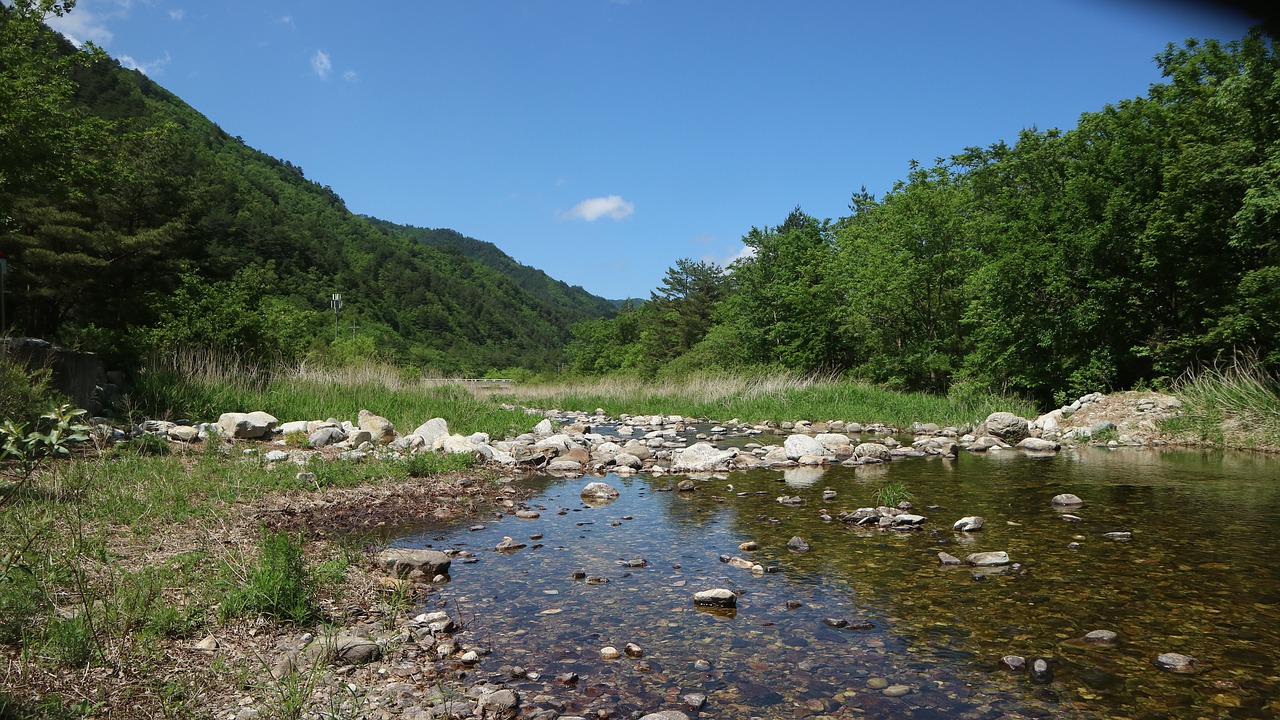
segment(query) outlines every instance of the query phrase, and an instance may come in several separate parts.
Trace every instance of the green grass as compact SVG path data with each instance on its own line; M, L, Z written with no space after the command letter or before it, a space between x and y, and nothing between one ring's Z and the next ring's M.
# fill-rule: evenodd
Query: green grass
M1188 376L1176 384L1174 391L1183 405L1182 413L1166 421L1161 429L1172 433L1189 435L1196 440L1237 448L1280 449L1280 381L1255 363L1239 362L1225 369L1215 369Z
M286 533L264 533L261 543L261 556L244 578L234 578L237 582L220 605L219 614L222 619L262 616L298 624L305 624L317 618L319 611L316 601L316 581L303 558L301 537L295 540Z
M482 431L498 438L527 431L534 422L523 412L503 409L490 398L480 397L462 383L411 375L399 369L378 365L341 369L269 368L241 363L234 358L180 355L152 361L150 369L139 377L135 391L122 409L135 420L164 418L214 422L222 412L262 410L284 422L295 420L345 419L355 422L362 408L387 418L404 434L430 418L441 417L448 421L451 432L466 434Z
M661 383L649 383L629 378L606 378L573 383L514 387L501 398L534 406L589 411L602 407L610 414L678 414L724 421L735 417L744 422L811 420L842 420L866 424L878 422L904 428L917 421L952 425L979 422L992 412L1002 410L1035 418L1035 405L1025 400L983 394L954 397L892 391L866 384L811 377L733 375L697 376Z

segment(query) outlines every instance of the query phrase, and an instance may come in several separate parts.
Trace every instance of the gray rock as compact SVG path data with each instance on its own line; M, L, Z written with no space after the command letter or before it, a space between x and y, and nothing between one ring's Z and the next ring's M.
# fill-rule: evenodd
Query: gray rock
M681 701L695 710L700 710L705 706L707 699L707 695L700 693L689 693L681 696Z
M1032 452L1057 452L1060 448L1059 444L1050 440L1032 437L1027 437L1019 441L1015 447Z
M348 664L365 664L380 659L382 654L381 647L375 642L367 638L341 635L334 639L330 656L333 661Z
M798 536L794 536L788 541L787 545L788 549L798 552L806 552L810 549L810 545L802 538Z
M641 717L640 720L689 720L689 716L682 712L674 710L665 710L647 714Z
M1112 431L1116 431L1118 429L1116 424L1108 420L1103 420L1094 423L1089 427L1091 435L1095 435Z
M449 431L447 423L443 418L436 417L429 420L417 427L410 435L417 437L422 438L424 446L429 449L433 449L437 441L449 435Z
M546 465L545 470L551 473L579 473L582 469L582 464L577 460L569 458L557 458Z
M738 454L737 448L732 448L721 450L708 443L701 442L681 450L673 450L670 468L672 472L705 472L728 469L732 461Z
M856 459L889 461L893 458L886 444L867 442L857 445L854 449L853 457Z
M175 426L168 429L167 434L170 439L181 442L193 442L200 439L200 429L190 426Z
M1024 418L1008 412L996 412L990 414L984 422L988 434L1011 443L1015 443L1028 436L1030 423Z
M827 453L826 447L814 437L802 434L793 434L785 439L783 447L788 459L795 460L803 456L821 456Z
M1195 674L1199 673L1201 669L1197 660L1193 657L1177 653L1162 653L1153 662L1156 667L1172 672L1180 674Z
M1051 504L1056 506L1071 507L1084 506L1084 501L1075 494L1065 493L1054 496L1051 501Z
M1029 668L1031 677L1035 682L1046 683L1052 681L1053 673L1052 668L1048 660L1044 658L1036 658L1032 660Z
M288 452L276 450L266 452L263 457L266 462L281 462L289 459L289 455Z
M684 479L679 482L676 487L676 490L680 492L690 492L696 489L695 483L690 479Z
M999 664L1004 669L1011 672L1024 672L1026 669L1026 662L1025 657L1013 655L1007 655L1002 657Z
M314 448L327 446L345 440L346 436L345 432L339 427L331 427L319 428L308 437L308 446Z
M643 468L643 460L636 455L630 452L619 452L613 458L615 466L629 468L637 470Z
M519 704L517 694L513 691L505 688L483 695L479 700L477 708L479 717L483 720L511 720L516 717Z
M945 552L941 551L938 554L939 562L944 565L959 565L963 563L960 559Z
M495 547L496 552L508 553L512 553L526 547L526 544L515 540L508 536L505 536Z
M967 556L966 560L969 564L982 567L999 566L1007 565L1011 562L1006 551L996 551L994 552L988 552L974 553Z
M379 552L374 560L378 565L391 574L400 577L406 576L416 570L429 577L447 573L451 565L451 559L445 553L435 550L423 549L393 548Z
M396 439L396 435L394 425L387 418L374 414L367 410L361 409L358 415L358 429L369 432L374 443L388 443Z
M580 493L581 497L585 499L606 499L610 500L618 498L620 494L618 490L607 483L596 481L587 484Z
M968 516L960 519L953 524L953 530L963 532L974 532L982 530L984 526L984 519L979 516Z
M476 453L478 448L478 443L470 437L455 434L436 439L436 443L441 451L447 454L460 454L464 455Z
M257 439L268 435L275 430L279 420L264 412L257 412L245 413L233 412L220 415L217 425L218 432L225 438L242 439Z
M898 684L892 685L882 690L882 694L888 697L903 697L911 691L911 687L909 686Z
M736 608L736 594L731 590L720 588L697 592L694 596L694 604L699 606L729 608Z
M1112 646L1116 644L1118 640L1118 635L1114 631L1106 630L1097 630L1087 633L1082 640L1091 644L1106 646Z

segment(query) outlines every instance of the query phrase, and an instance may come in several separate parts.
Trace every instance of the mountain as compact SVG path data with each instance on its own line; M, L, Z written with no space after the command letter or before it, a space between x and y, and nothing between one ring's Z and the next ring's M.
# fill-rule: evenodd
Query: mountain
M444 237L453 231L404 228L354 215L332 189L308 179L301 168L247 146L151 79L104 56L79 51L32 18L10 7L0 9L0 137L23 137L27 142L0 147L0 247L9 263L8 331L120 356L122 361L178 347L199 347L269 358L357 361L376 359L451 373L475 374L506 368L548 369L561 363L571 323L610 315L614 305L517 263L492 245L464 237L465 243L424 242L419 236ZM336 314L329 302L334 293L342 295L343 307ZM42 88L40 95L21 91L30 84Z
M615 313L625 300L610 300L591 294L580 286L571 286L550 276L541 270L518 262L493 243L472 238L448 228L431 229L400 224L365 216L370 222L391 232L405 235L425 245L448 252L455 251L512 279L522 288L537 298L560 308L582 311L582 319L592 319Z

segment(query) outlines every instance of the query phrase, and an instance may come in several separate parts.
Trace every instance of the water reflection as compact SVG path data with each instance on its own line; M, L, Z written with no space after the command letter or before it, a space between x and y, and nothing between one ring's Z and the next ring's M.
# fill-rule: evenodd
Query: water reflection
M758 471L700 480L694 493L668 491L678 477L606 477L621 496L607 507L587 507L578 495L588 480L535 479L531 504L544 509L541 520L502 519L479 531L433 529L399 539L399 545L467 548L480 556L477 564L459 566L442 595L471 618L468 633L494 647L493 664L516 663L550 676L572 670L584 678L568 711L607 707L620 715L670 704L676 695L698 691L709 696L705 715L719 717L1075 717L1274 717L1278 712L1275 648L1280 647L1280 499L1274 458L1190 452L1080 450L1055 457L1029 457L1009 452L956 460L911 459L873 467ZM907 484L928 523L909 533L853 527L820 518L872 504L873 491L887 478ZM935 555L940 549L962 558L971 552L1006 550L1016 566L988 569L940 566ZM1054 679L1044 684L996 668L1001 655L1051 658ZM694 591L723 586L741 593L736 615L705 613L691 606ZM1163 651L1194 655L1208 670L1190 678L1158 670L1151 661ZM599 647L632 642L645 649L644 659L599 660ZM537 533L540 545L506 556L491 551L504 534L521 539ZM1065 491L1085 500L1068 521L1048 500ZM1114 630L1121 640L1114 648L1082 643L1079 638L1096 629ZM739 556L778 571L757 575L721 562L720 555ZM966 515L982 515L987 526L979 533L953 533L950 525ZM575 570L609 580L601 585L572 580ZM776 502L783 488L803 501L794 507ZM794 535L812 546L802 554L786 549ZM1106 538L1114 530L1133 533L1129 543ZM759 550L738 550L745 541L757 542ZM641 556L645 567L625 564Z

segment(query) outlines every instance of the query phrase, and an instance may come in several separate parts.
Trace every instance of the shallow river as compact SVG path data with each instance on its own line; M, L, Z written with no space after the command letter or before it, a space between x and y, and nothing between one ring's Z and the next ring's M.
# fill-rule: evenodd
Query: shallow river
M456 527L426 529L395 540L393 546L470 550L475 560L455 559L451 582L434 596L467 626L460 641L490 649L476 673L485 677L514 664L541 676L513 682L535 695L545 692L567 700L566 715L606 710L614 717L664 708L691 710L682 697L705 694L702 718L993 718L1006 717L1125 718L1273 718L1280 711L1280 459L1252 455L1132 449L1084 449L1042 458L1011 452L953 460L910 458L879 466L753 472L702 478L692 494L669 491L681 477L534 478L515 481L533 492L526 505L542 515L533 521L493 515ZM864 530L819 517L873 504L873 492L888 481L905 483L925 526L914 532ZM978 551L1007 551L1015 565L993 571L939 565L940 549L961 558ZM736 613L710 612L693 607L692 593L717 586L740 591ZM1002 655L1049 658L1054 677L1046 683L998 667ZM584 504L578 493L592 479L602 479L621 491L619 500L597 508ZM1194 656L1203 668L1198 675L1175 675L1152 664L1165 651ZM1067 491L1086 501L1068 522L1049 500ZM1089 646L1078 639L1099 628L1119 633L1116 647ZM774 570L759 576L721 562L721 555L740 556ZM602 660L601 647L638 644L644 656ZM986 519L981 533L954 533L951 524L969 514ZM529 545L509 555L492 550L505 535ZM795 535L810 543L809 552L791 552L785 545ZM1133 533L1127 543L1103 537L1112 530ZM554 676L577 672L577 684L563 686ZM803 504L785 507L776 497L800 496ZM756 552L737 549L745 540L759 543ZM608 583L574 579L575 570Z

